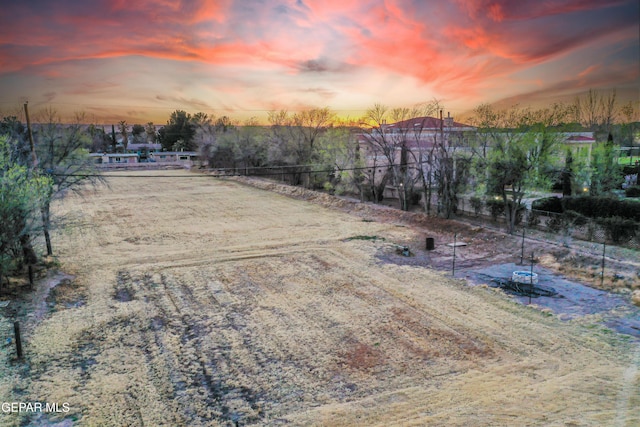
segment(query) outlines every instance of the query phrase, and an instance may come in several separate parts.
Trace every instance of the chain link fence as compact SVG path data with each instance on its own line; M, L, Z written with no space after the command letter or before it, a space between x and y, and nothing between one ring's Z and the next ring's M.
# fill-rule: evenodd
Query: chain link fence
M526 218L526 227L557 234L567 238L573 238L586 241L603 243L640 250L640 224L630 221L586 218L582 216L535 210L528 210Z
M556 235L559 241L569 242L570 238L590 242L601 243L634 249L640 249L640 224L629 220L610 219L604 218L597 219L589 218L580 215L564 214L544 211L527 209L520 217L517 224L518 229L526 228ZM482 222L496 224L502 226L506 225L506 216L502 211L498 216L485 206L475 208L470 201L462 200L458 207L457 214L472 218Z

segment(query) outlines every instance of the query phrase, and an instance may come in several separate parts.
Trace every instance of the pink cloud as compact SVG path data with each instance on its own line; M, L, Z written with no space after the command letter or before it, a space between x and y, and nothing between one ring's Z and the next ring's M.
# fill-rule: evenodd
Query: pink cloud
M505 15L501 5L497 3L496 3L489 5L489 11L488 15L493 21L497 22L501 22L505 17Z
M269 97L281 90L286 100L300 95L300 106L313 100L346 99L350 87L384 96L390 87L413 96L418 91L424 91L426 99L432 97L475 99L504 90L522 91L522 85L536 80L544 85L555 77L542 74L524 79L518 73L570 57L576 59L573 74L588 80L605 67L603 55L588 57L590 50L610 46L606 53L613 55L616 46L637 46L637 20L633 15L632 0L604 2L593 0L568 0L529 2L502 0L456 0L452 2L423 2L415 0L270 0L259 1L219 0L178 1L168 0L98 0L94 2L33 0L28 2L10 2L0 18L0 89L3 75L39 76L54 83L75 77L71 73L94 73L92 60L121 63L129 58L148 58L183 64L180 72L210 67L211 72L183 76L195 86L211 88L212 98L216 87L225 87L221 92L258 100L267 86ZM196 98L190 94L178 94L173 98L185 103ZM152 71L158 77L166 71L158 67ZM246 95L251 91L260 91L260 96ZM365 80L374 87L359 86ZM359 93L351 98L367 99ZM64 91L56 90L58 101Z

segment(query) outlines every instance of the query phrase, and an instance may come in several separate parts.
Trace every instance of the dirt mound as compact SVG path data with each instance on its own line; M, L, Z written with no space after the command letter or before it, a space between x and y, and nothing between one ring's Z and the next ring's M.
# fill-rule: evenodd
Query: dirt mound
M298 199L312 202L327 207L340 209L363 218L374 219L381 222L391 222L409 225L427 227L443 233L457 233L476 234L481 228L454 220L429 216L423 213L402 211L388 206L351 200L304 188L282 184L254 177L233 177L228 179L255 187Z

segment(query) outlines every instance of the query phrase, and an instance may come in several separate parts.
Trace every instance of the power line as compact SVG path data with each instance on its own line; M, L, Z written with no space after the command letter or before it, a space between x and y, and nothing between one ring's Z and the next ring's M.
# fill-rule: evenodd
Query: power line
M145 105L123 104L105 104L95 105L83 103L63 102L38 102L34 105L41 106L71 106L82 107L94 110L102 110L112 108L147 109L154 110L166 110L170 111L179 110L184 110L185 106L159 106ZM203 106L199 109L204 112L210 111L215 112L237 113L240 114L246 112L256 112L267 113L275 111L279 111L282 109L250 108L235 107L218 108ZM329 107L330 110L336 112L357 112L362 113L372 108L369 106L358 108L333 108ZM9 101L5 100L0 100L0 105L9 105L11 106L20 104L20 102ZM454 110L447 108L446 110L455 114L458 110ZM286 107L284 110L289 111Z
M98 106L89 104L65 102L39 102L35 105L58 106L70 106L83 107L93 109L98 109L102 110L110 108L118 108L164 110L170 110L183 109L186 107L176 106L159 106L143 105L121 104L102 104ZM234 107L220 108L208 107L202 106L200 110L207 111L215 111L231 113L256 112L262 112L266 113L274 111L280 111L277 109L262 109ZM345 112L363 112L370 108L370 107L356 108L348 108L344 109L340 108L334 109L331 108L332 111ZM0 101L0 104L9 105L17 104L12 101Z
M415 167L429 162L426 161L409 164L390 165L374 167L370 166L346 168L320 169L314 170L304 170L284 171L285 168L300 168L311 165L275 166L268 166L247 168L247 170L262 169L276 169L281 171L255 174L236 172L242 168L216 168L211 170L225 173L221 175L210 174L196 175L128 175L120 174L116 175L94 174L63 174L53 173L52 176L73 177L99 177L108 178L112 177L125 178L180 178L223 177L256 176L256 177L281 175L286 174L301 174L324 173L337 173L349 171L380 169L389 169L394 166L401 167ZM230 174L226 171L234 171Z

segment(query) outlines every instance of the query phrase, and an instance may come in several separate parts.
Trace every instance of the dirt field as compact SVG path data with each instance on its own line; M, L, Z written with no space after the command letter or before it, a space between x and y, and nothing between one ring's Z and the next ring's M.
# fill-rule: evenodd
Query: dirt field
M516 303L513 299L485 286L471 287L423 265L397 265L394 245L423 241L426 235L442 236L447 223L412 224L403 217L379 217L370 212L335 201L334 209L234 182L205 177L177 178L186 171L132 173L156 178L110 178L110 188L67 198L57 211L66 215L68 226L54 236L62 271L75 275L46 296L46 312L31 317L25 332L25 363L11 361L10 346L2 347L0 398L3 402L68 402L70 412L46 415L0 414L0 425L116 426L311 425L583 426L640 425L640 348L636 342L585 321L563 321L548 312ZM443 263L450 248L439 244L430 261ZM467 239L503 239L489 232L477 230ZM0 327L9 334L11 319L1 317Z

